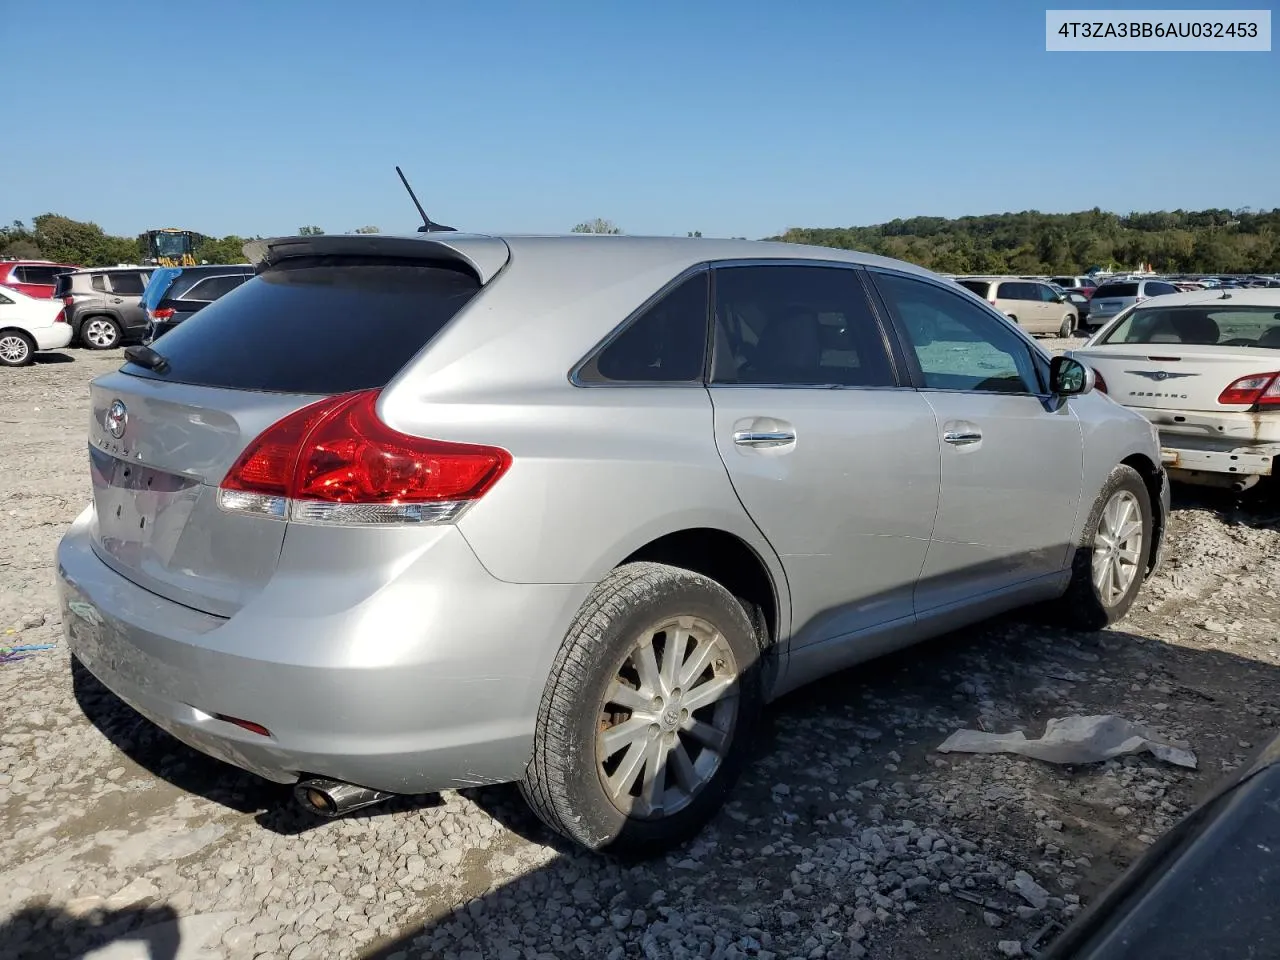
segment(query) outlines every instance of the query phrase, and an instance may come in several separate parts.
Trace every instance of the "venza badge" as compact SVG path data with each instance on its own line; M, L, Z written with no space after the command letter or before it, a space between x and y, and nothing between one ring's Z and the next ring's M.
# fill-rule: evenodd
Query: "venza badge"
M122 400L116 399L108 407L105 418L105 426L112 437L119 439L123 436L127 423L127 410Z

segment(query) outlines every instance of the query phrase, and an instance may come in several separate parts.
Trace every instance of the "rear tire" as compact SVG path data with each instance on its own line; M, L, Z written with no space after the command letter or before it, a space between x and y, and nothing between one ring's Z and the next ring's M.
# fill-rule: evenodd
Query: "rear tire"
M30 336L19 330L7 330L0 333L0 365L19 367L31 364L37 346Z
M1070 585L1057 605L1058 619L1070 626L1085 630L1099 630L1123 618L1134 602L1145 578L1153 544L1154 526L1150 496L1142 477L1134 468L1121 464L1114 468L1095 501L1074 556Z
M118 323L112 318L100 315L86 318L81 325L79 335L80 343L91 350L105 350L112 349L120 344L121 338L121 329Z
M1066 316L1063 320L1058 333L1059 337L1064 339L1072 336L1075 330L1075 324L1072 316Z
M655 855L694 836L716 812L747 760L762 707L758 636L743 605L718 583L688 570L642 561L619 567L595 587L573 622L555 659L539 708L533 755L520 790L545 824L584 847L624 855Z

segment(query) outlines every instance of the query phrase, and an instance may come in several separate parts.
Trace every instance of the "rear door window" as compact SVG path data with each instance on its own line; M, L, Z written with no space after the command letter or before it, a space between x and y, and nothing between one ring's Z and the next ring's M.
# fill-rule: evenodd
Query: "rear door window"
M131 375L159 380L234 389L305 394L329 394L382 387L480 291L479 279L471 272L454 264L360 258L308 257L282 261L203 309L159 340L156 349L170 364L163 375L130 362L122 369Z
M716 337L714 382L748 385L879 387L894 386L896 381L885 339L858 272L850 269L816 266L761 266L723 267L716 270L715 291Z
M110 274L109 279L112 293L123 296L141 296L145 286L142 275L137 273L127 272Z
M702 271L681 282L649 307L581 368L576 379L582 383L690 383L703 381L708 325L708 272Z

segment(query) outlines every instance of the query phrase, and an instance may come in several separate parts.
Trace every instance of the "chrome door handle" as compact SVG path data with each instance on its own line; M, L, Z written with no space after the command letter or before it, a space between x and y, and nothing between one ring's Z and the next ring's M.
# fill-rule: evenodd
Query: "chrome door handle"
M770 447L783 445L795 442L796 438L795 433L782 431L774 432L764 432L738 431L733 434L734 443L741 446L762 447Z
M955 445L964 445L979 442L982 438L982 432L974 430L959 430L957 431L948 431L944 432L943 437L944 442Z

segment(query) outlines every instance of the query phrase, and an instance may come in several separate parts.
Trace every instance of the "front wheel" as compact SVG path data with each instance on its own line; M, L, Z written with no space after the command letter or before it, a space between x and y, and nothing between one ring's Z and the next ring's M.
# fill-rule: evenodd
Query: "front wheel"
M105 350L113 348L119 344L121 339L121 331L119 325L110 317L96 316L85 320L81 327L80 334L80 339L83 344L91 349L100 350Z
M1064 339L1071 337L1075 330L1075 325L1074 318L1068 315L1063 320L1058 333L1059 337Z
M1073 562L1072 576L1067 592L1058 604L1062 617L1070 625L1089 630L1101 629L1121 619L1130 609L1143 583L1152 547L1154 526L1149 492L1141 476L1134 468L1121 464L1114 468L1095 501Z
M35 350L35 344L29 336L19 331L10 330L0 333L0 364L15 367L24 366L32 363Z
M621 854L655 855L693 836L715 814L746 760L762 705L757 635L742 604L718 583L696 573L663 564L641 562L618 567L593 590L564 639L544 691L538 717L533 756L520 788L532 808L550 827L587 848Z

